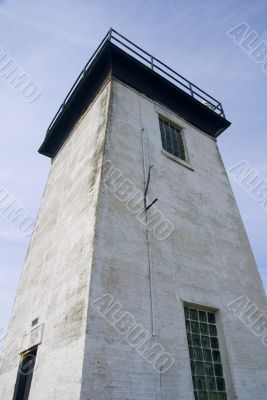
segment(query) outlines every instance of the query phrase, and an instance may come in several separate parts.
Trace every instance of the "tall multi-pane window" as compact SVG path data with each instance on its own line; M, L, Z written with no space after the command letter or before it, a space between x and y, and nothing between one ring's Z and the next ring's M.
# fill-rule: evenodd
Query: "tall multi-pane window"
M191 366L195 400L227 400L227 396L226 391L218 339L216 323L216 313L189 306L184 306L185 315L187 336Z
M159 117L159 121L161 134L162 144L164 150L178 158L182 159L182 160L186 161L186 155L185 148L181 131L178 127L172 124L166 120L161 117Z

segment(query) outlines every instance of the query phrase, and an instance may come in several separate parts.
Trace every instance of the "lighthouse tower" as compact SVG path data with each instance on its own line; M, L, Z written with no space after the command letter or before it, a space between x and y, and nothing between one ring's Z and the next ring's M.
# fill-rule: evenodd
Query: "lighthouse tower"
M221 103L113 30L110 30L80 75L51 123L39 152L52 160L51 169L23 271L9 328L0 370L0 400L265 400L267 391L266 375L267 371L266 304L266 298L251 250L215 139L230 125L225 117Z

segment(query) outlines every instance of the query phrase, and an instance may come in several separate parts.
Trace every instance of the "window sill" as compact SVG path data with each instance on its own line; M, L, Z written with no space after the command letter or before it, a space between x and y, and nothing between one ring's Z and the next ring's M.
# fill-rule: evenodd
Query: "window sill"
M161 153L168 158L176 162L192 171L194 171L194 168L187 162L167 152L166 150L162 149L161 148Z

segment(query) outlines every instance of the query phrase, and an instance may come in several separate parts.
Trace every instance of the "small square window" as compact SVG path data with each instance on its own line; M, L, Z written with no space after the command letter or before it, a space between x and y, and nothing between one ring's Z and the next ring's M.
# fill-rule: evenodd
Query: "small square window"
M159 122L161 134L162 146L165 151L180 159L184 161L186 161L186 154L185 147L181 131L178 127L166 120L161 117L159 117Z

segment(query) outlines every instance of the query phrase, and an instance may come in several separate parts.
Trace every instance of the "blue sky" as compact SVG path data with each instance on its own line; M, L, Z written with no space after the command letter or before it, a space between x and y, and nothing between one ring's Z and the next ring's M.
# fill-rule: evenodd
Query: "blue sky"
M38 100L31 104L26 103L0 78L0 110L1 116L0 155L0 184L17 198L30 215L36 216L50 167L50 160L37 152L50 122L78 74L110 26L124 34L222 102L228 119L232 122L232 126L219 138L218 143L227 169L246 159L264 181L267 177L266 152L267 139L266 130L266 109L267 75L225 33L230 29L245 21L258 35L261 40L267 40L266 22L267 4L265 0L234 0L216 2L212 0L142 0L122 1L58 0L39 2L32 0L0 0L0 45L42 88L42 93ZM0 327L6 327L10 316L20 275L30 240L19 235L15 228L0 215ZM267 213L238 183L232 182L235 194L264 284L267 290L267 236L265 230L267 226Z

